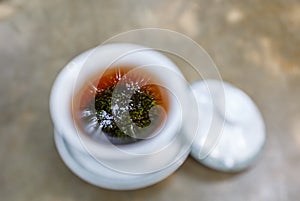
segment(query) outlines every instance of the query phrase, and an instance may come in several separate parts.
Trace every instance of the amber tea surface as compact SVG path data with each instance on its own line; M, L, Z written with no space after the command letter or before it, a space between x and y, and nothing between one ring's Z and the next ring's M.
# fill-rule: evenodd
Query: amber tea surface
M146 71L129 66L116 66L111 67L87 80L84 85L74 97L73 104L72 113L78 128L86 135L97 141L106 137L111 143L120 145L133 143L151 137L155 133L159 133L159 130L163 125L166 120L169 108L170 101L167 89L161 86L161 82L158 78Z

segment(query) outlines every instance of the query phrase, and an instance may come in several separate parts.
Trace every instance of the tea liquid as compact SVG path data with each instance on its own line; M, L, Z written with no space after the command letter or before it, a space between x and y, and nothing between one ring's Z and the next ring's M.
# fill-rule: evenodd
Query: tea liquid
M161 82L154 76L145 70L137 69L133 67L121 66L118 66L109 68L99 76L92 77L86 81L84 85L74 97L73 102L73 116L78 127L86 135L95 140L99 140L105 136L112 144L126 144L136 142L140 140L149 138L161 128L166 119L169 108L169 97L167 89L161 86Z

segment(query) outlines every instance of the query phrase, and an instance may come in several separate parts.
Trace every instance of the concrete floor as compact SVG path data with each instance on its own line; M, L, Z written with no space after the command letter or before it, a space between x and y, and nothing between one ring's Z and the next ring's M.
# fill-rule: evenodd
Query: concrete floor
M300 33L300 1L286 0L262 1L258 0L248 1L160 0L135 0L131 1L115 0L106 1L88 0L54 0L50 1L0 0L0 141L0 200L18 201L25 200L31 201L62 200L158 200L257 201L295 201L300 199ZM60 158L53 143L53 126L49 115L48 102L51 86L57 74L68 61L81 52L97 45L114 35L131 29L153 27L167 28L186 34L205 48L217 64L224 80L228 81L242 89L251 96L260 108L266 123L267 131L267 144L258 162L248 170L238 174L226 174L213 171L199 165L190 157L177 172L162 182L146 189L126 192L119 192L106 190L92 186L82 181L69 171Z

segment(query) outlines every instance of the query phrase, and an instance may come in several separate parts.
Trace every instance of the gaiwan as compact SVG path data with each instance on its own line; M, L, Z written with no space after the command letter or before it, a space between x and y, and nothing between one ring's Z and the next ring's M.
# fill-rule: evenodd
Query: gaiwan
M192 114L197 112L197 105L185 80L177 66L161 53L153 49L133 44L115 43L100 46L85 52L73 59L58 75L53 85L50 100L50 110L55 130L55 140L59 153L66 164L74 173L87 182L104 188L122 190L142 188L158 182L170 175L184 162L190 151L194 133L186 131L197 125L190 120L197 116Z

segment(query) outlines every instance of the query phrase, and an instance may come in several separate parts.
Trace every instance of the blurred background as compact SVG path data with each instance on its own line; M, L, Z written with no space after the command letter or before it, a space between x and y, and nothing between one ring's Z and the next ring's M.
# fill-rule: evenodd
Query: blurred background
M288 201L299 200L300 196L300 46L300 1L292 0L266 0L237 1L214 0L210 1L198 0L101 0L0 0L0 157L0 199L5 201L88 200L166 200L241 201ZM53 126L49 115L48 102L51 87L58 73L73 57L86 50L121 32L146 27L167 28L187 35L200 44L213 58L224 80L233 84L248 93L260 108L267 127L267 143L264 151L255 165L243 172L236 174L220 173L201 166L190 157L177 172L158 184L141 190L122 192L106 190L89 185L72 174L60 159L53 142Z

